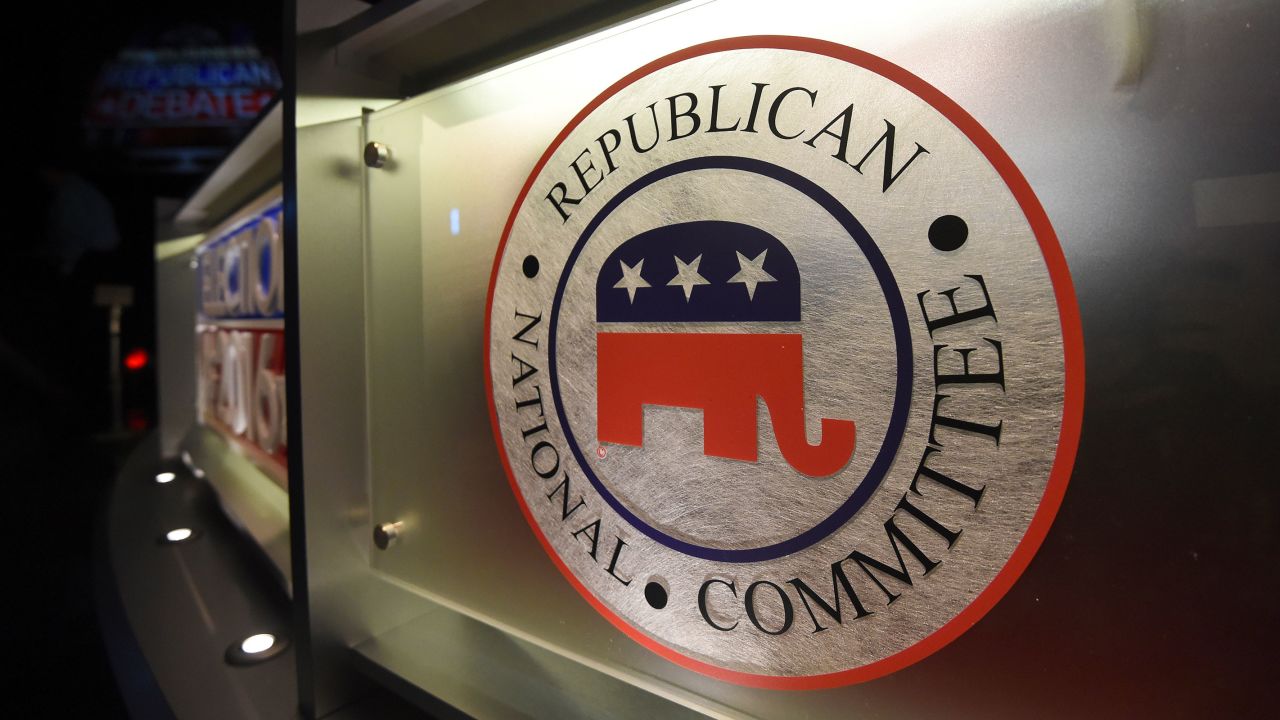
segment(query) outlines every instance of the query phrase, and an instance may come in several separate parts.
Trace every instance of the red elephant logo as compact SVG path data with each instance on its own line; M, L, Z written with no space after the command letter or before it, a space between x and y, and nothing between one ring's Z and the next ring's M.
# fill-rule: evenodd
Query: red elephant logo
M616 248L602 268L597 283L597 433L599 442L643 446L643 409L645 405L691 408L703 411L705 455L752 462L758 461L757 399L764 399L782 457L798 472L815 477L831 476L847 464L855 448L856 428L852 420L822 418L819 444L808 443L805 417L803 340L800 333L749 331L781 329L800 320L800 279L794 259L780 241L758 229L737 223L706 221L664 227L636 236ZM731 324L749 332L700 332L689 323ZM614 323L629 323L625 331L616 331Z

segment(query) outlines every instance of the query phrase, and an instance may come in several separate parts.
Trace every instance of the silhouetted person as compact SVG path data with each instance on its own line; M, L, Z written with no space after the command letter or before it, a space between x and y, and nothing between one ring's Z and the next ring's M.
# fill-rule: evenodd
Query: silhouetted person
M113 209L110 203L97 188L72 171L48 164L40 170L40 176L51 191L47 225L47 250L51 251L61 274L70 275L83 255L88 251L111 252L121 244Z

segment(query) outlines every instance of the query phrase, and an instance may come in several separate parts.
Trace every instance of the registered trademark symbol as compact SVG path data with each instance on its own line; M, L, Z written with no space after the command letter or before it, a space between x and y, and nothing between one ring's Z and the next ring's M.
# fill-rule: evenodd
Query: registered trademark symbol
M596 453L599 459L605 459L608 453L606 448L602 446L598 446Z

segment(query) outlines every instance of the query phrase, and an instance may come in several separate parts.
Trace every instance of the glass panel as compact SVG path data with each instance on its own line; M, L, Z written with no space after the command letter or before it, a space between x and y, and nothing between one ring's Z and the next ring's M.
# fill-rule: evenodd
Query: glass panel
M1276 9L1255 2L1230 5L1052 2L864 4L794 0L790 2L713 2L682 5L369 115L366 136L391 148L387 167L368 171L367 264L369 431L373 523L403 522L397 545L370 554L374 568L442 606L633 684L673 694L686 704L780 718L825 713L953 714L958 706L980 715L1022 716L1052 706L1115 712L1141 695L1143 712L1178 710L1184 700L1208 709L1214 689L1199 683L1171 626L1186 628L1229 585L1232 616L1270 617L1271 591L1226 579L1223 562L1243 573L1272 563L1263 548L1275 545L1275 490L1257 487L1263 467L1255 452L1271 427L1257 424L1276 394L1276 333L1265 312L1276 269L1278 84L1274 82ZM485 392L483 363L485 300L494 254L512 205L535 162L563 126L595 95L642 64L698 42L749 34L792 34L830 40L881 56L925 79L971 113L1012 157L1044 205L1062 244L1079 295L1090 372L1083 439L1067 501L1037 558L1010 593L976 628L936 655L880 682L805 693L780 693L734 686L685 671L628 640L592 610L554 568L523 519L495 451ZM1258 638L1215 637L1220 677L1257 677ZM1061 696L1064 683L1086 679L1096 692ZM1232 487L1239 506L1205 497Z

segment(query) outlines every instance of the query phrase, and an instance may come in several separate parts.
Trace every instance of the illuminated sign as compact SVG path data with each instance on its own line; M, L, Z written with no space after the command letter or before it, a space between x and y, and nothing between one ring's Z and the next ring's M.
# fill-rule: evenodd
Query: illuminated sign
M202 325L198 332L200 421L239 441L248 443L281 468L286 464L285 377L283 331L250 329L234 330Z
M213 167L276 98L283 82L274 61L254 46L241 41L225 42L220 33L209 27L184 25L159 34L152 43L127 47L99 71L83 117L88 146L115 151L104 157L138 171L190 174L204 173Z
M88 116L90 124L115 127L241 125L253 121L272 100L281 86L281 79L274 62L249 46L176 49L128 49L102 71L96 85Z
M281 273L282 252L280 230L282 207L277 203L265 211L236 223L197 250L196 257L199 282L199 306L202 317L209 319L283 318L283 279Z
M1070 477L1082 413L1084 352L1071 280L1052 228L1030 187L993 138L962 109L924 81L880 58L836 44L800 38L758 37L710 42L661 59L620 80L579 112L543 155L517 198L494 261L486 329L486 375L496 440L514 495L551 559L589 603L623 632L674 663L728 681L761 687L811 689L873 679L920 660L971 627L1013 585L1047 533Z
M197 419L232 440L272 477L284 483L286 463L285 360L283 325L282 251L280 233L282 209L278 188L211 234L210 239L197 248L195 256L199 312L196 330L198 372Z

